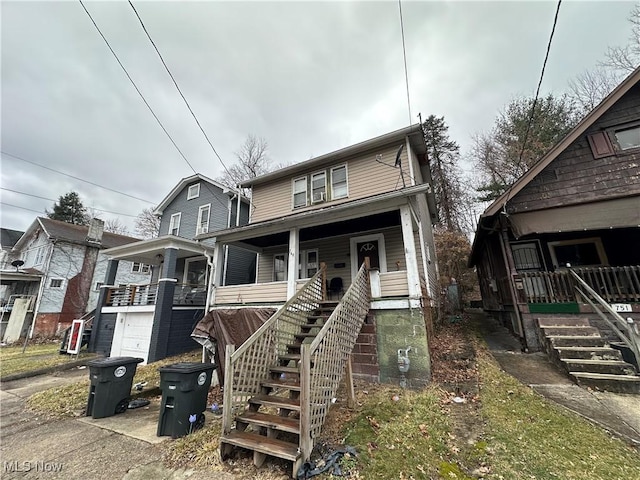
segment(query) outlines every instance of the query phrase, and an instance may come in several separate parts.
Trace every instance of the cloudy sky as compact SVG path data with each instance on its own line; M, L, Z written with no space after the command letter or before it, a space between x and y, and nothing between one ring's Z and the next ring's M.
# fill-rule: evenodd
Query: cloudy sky
M154 2L134 0L134 5L223 162L230 165L248 133L266 138L270 156L275 162L294 163L415 123L418 114L445 116L452 137L468 152L473 134L490 128L498 111L515 96L534 94L556 8L556 2L402 2L409 77L411 120L407 106L398 2ZM133 231L133 218L144 208L157 204L180 179L193 173L149 112L78 2L1 2L1 144L1 227L23 230L62 194L76 190L88 207L121 214L119 219ZM196 171L215 178L223 169L190 115L142 29L128 1L86 2L86 7L154 111ZM609 46L626 44L631 31L627 20L633 2L563 1L542 92L566 92L568 80L594 66ZM40 167L23 160L36 163L129 195L125 196ZM103 220L118 216L111 213L98 212Z

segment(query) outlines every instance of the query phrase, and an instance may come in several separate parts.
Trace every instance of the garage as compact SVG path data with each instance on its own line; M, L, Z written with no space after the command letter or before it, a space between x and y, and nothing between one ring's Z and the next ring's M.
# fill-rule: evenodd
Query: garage
M116 321L112 346L110 356L127 356L143 358L147 363L153 324L153 312L120 312Z

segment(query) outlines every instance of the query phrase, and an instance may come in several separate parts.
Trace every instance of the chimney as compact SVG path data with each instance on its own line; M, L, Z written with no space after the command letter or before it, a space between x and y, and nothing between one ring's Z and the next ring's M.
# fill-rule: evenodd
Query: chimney
M101 244L103 234L104 226L104 221L97 218L92 218L89 225L86 241L93 243Z

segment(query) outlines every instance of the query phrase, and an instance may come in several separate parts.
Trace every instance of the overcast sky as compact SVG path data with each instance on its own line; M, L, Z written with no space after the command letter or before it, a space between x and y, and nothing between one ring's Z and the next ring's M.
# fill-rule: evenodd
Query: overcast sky
M402 2L411 106L411 121L407 105L398 2L133 2L182 90L223 161L230 165L248 133L266 138L274 162L295 163L416 123L418 114L445 116L452 137L467 153L473 134L490 129L499 110L517 95L534 95L556 7L556 2ZM1 168L1 227L23 230L46 208L51 209L53 202L8 191L15 191L52 199L75 189L86 206L129 215L119 217L133 232L133 218L144 208L159 203L180 179L193 173L151 115L78 2L1 2L2 88L1 151L152 202L146 203L64 176L3 154ZM89 2L85 5L155 112L196 171L215 179L223 169L191 117L127 1ZM627 20L633 2L564 2L562 6L543 85L543 93L566 91L569 80L601 59L608 46L626 44L631 31ZM115 217L109 213L99 213L104 220Z

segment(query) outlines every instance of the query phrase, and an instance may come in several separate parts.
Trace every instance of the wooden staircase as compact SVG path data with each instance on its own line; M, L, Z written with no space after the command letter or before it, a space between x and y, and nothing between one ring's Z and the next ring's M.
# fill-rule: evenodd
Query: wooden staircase
M634 365L624 361L619 349L613 348L601 334L597 328L591 325L589 318L585 316L576 315L566 317L556 316L537 319L540 340L543 347L552 361L566 371L571 378L579 385L619 393L640 393L640 377Z
M299 466L301 455L299 447L300 425L300 410L301 378L300 374L301 350L303 343L311 343L332 313L338 302L323 301L307 318L307 322L299 327L299 332L294 335L294 342L286 346L288 353L278 355L277 363L269 367L268 377L260 382L261 394L249 398L247 410L235 417L235 428L221 437L221 455L223 460L230 454L232 445L253 451L254 464L260 467L268 454L294 462L294 475Z

